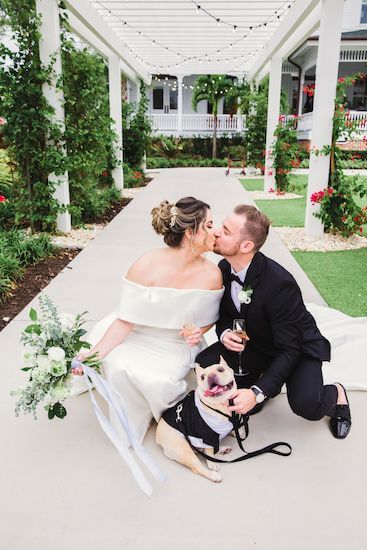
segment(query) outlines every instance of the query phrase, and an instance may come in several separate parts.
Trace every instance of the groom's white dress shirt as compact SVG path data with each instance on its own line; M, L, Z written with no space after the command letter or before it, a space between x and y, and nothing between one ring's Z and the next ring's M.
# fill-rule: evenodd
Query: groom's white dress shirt
M242 286L236 281L231 281L231 297L234 304L239 313L241 309L241 303L238 298L238 293L242 290L246 275L250 264L246 265L241 271L237 272L231 267L231 273L235 275L242 281ZM232 327L223 331L220 337L220 341L222 342L225 333L232 330Z

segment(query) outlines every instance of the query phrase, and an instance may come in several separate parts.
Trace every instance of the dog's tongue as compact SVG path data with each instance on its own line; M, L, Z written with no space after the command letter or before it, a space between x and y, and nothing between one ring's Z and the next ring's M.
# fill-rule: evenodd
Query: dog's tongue
M215 395L219 392L222 387L223 386L215 385L217 386L213 386L210 390L206 390L204 393L204 396L209 397Z

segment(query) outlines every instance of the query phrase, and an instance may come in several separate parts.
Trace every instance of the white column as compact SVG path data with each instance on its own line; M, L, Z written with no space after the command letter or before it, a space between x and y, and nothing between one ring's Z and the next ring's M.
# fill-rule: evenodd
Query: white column
M270 188L275 188L275 176L273 166L272 149L275 138L274 133L279 121L280 99L281 88L282 66L282 56L274 56L271 61L269 80L268 108L267 119L266 150L264 187L264 191L269 191Z
M178 105L177 116L177 131L179 135L182 135L183 129L183 94L182 89L183 79L183 75L177 75L177 82L178 100L177 107Z
M323 225L320 220L313 215L318 206L311 206L310 197L312 193L327 187L329 174L330 156L312 154L313 149L319 150L331 144L333 119L340 51L340 45L343 17L344 0L322 0L322 7L316 69L315 92L313 109L310 165L307 194L305 222L305 230L307 235L314 236L319 236L323 234Z
M303 107L303 91L305 80L305 69L303 68L301 69L300 80L300 91L299 95L297 113L299 117L302 113Z
M41 35L39 43L40 57L42 65L49 65L51 58L54 57L55 61L53 67L54 71L54 75L50 83L44 85L43 92L48 102L54 110L52 118L56 122L61 123L62 129L64 126L64 99L62 90L56 87L57 80L62 77L61 49L60 32L58 0L36 0L36 6L37 12L41 17L40 31ZM57 183L54 194L54 196L58 202L64 205L70 205L70 200L68 175L67 172L61 175L50 174L48 178L50 182ZM71 231L71 218L69 213L65 212L57 216L57 229L66 233Z
M114 123L114 130L116 131L117 137L115 145L115 154L116 158L119 163L117 167L113 169L112 174L116 187L121 190L123 189L123 173L122 166L123 156L122 147L123 143L122 138L122 109L121 86L121 73L120 60L117 55L111 55L108 60L109 88L110 115Z

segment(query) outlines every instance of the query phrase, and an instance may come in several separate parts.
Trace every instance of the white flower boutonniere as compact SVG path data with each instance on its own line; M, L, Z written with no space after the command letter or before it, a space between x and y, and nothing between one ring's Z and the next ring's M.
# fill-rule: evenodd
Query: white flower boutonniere
M238 294L238 299L241 304L243 303L247 305L250 304L251 300L251 297L253 293L253 289L252 289L249 287L243 287L241 291Z

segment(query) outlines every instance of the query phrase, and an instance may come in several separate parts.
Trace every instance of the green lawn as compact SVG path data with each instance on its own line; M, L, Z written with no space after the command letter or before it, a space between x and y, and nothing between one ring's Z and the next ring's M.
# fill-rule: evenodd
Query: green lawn
M248 179L240 179L240 181L243 185L246 190L249 191L262 191L264 187L264 178L250 178Z
M293 255L330 307L338 309L351 316L367 316L367 248L363 249L331 252L315 252L293 251ZM271 220L273 226L304 227L306 200L306 190L308 175L293 175L290 191L303 195L298 199L266 200L257 200L256 204ZM241 182L247 191L263 190L263 179L242 179ZM355 200L360 207L366 205L366 199L356 196ZM364 235L367 235L367 226L364 226ZM362 177L361 179L367 184L367 177Z
M291 181L290 191L303 196L303 199L266 200L256 200L257 205L270 219L274 227L303 227L305 214L306 202L306 189L308 178L307 174L293 175ZM246 190L250 191L263 189L263 178L259 179L242 179L240 180ZM365 206L367 202L366 197L361 198L355 195L355 200L359 206ZM362 177L359 178L367 185L367 177ZM366 224L362 235L367 236L367 226Z
M302 268L307 274L313 283L330 307L340 310L351 316L367 316L367 279L366 275L367 257L367 248L344 251L326 252L313 252L293 251L292 253Z

